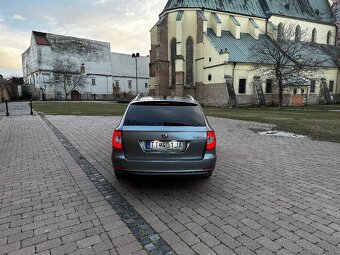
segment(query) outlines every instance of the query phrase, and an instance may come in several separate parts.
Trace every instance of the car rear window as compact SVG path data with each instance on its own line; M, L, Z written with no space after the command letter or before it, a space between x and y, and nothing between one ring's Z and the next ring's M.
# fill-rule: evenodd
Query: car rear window
M166 105L162 104L150 105L136 104L130 106L127 113L125 118L124 125L129 126L205 126L205 121L199 106L197 105Z

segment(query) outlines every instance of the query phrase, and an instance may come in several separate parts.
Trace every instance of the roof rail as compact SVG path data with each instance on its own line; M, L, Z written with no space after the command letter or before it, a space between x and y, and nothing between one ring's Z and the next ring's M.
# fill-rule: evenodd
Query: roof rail
M143 94L139 93L138 93L134 100L138 100L143 97Z
M188 95L186 95L185 97L193 101L194 101L196 100L192 97L194 96Z

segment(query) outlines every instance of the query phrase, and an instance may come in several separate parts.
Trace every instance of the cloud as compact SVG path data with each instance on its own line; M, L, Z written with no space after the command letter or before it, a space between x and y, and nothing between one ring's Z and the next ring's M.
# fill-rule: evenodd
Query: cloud
M19 14L15 14L12 18L11 16L11 19L18 20L26 20L26 19L23 15Z
M95 4L100 5L104 5L110 2L112 2L112 0L95 0L94 3Z
M0 69L3 74L8 76L16 74L22 73L22 67L21 54L28 48L30 40L30 32L24 32L10 29L4 25L0 23L0 46L1 44L0 51Z
M143 55L148 55L150 48L150 30L158 20L158 15L163 9L165 4L165 0L132 0L128 1L110 0L95 0L91 2L80 0L74 0L75 5L65 8L70 1L59 0L58 4L54 4L53 8L49 5L41 5L38 9L33 0L30 7L23 3L21 15L17 14L11 18L20 19L27 17L27 22L22 22L19 28L16 21L15 24L8 24L5 28L5 22L1 22L7 17L0 15L0 73L5 69L12 70L17 70L16 73L21 72L21 54L29 47L32 30L56 34L65 35L101 41L110 43L112 52L128 53L139 52Z
M0 15L0 22L4 22L4 17Z

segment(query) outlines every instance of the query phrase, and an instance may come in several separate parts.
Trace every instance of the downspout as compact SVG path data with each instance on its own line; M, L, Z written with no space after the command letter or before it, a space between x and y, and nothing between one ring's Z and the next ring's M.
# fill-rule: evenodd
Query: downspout
M337 83L335 87L335 99L337 97L338 91L338 87L340 83L339 81L340 73L340 67L338 67L337 79Z
M233 79L232 77L233 81L232 79L233 83L234 90L236 88L234 87L235 81L235 77L234 79L235 75L235 70L237 63L235 62L233 62L233 70L232 75Z

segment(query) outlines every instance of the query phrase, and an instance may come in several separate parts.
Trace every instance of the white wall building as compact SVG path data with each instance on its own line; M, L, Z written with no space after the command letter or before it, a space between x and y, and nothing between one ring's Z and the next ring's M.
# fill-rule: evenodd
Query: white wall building
M133 95L139 93L148 94L149 92L149 57L142 57L132 58L132 55L117 53L111 53L112 72L112 76L113 82L116 88L120 87L119 88L119 93L127 93L131 91ZM138 88L136 87L136 76L137 78ZM136 60L137 62L137 71L136 69Z
M131 95L136 94L136 60L130 55L115 53L111 53L110 47L110 43L79 38L52 34L33 31L32 34L30 47L22 54L22 64L23 68L24 82L35 86L36 90L36 97L42 99L53 99L60 100L66 98L66 93L72 90L70 94L68 99L77 100L88 100L92 99L101 100L105 100L122 99L122 96L126 94ZM149 58L141 56L137 59L137 66L138 92L148 94L149 88L149 75L148 70ZM83 87L77 87L71 90L74 83L74 77L84 75L87 85ZM67 84L66 89L68 90L65 94L64 84ZM70 65L76 68L69 68Z

